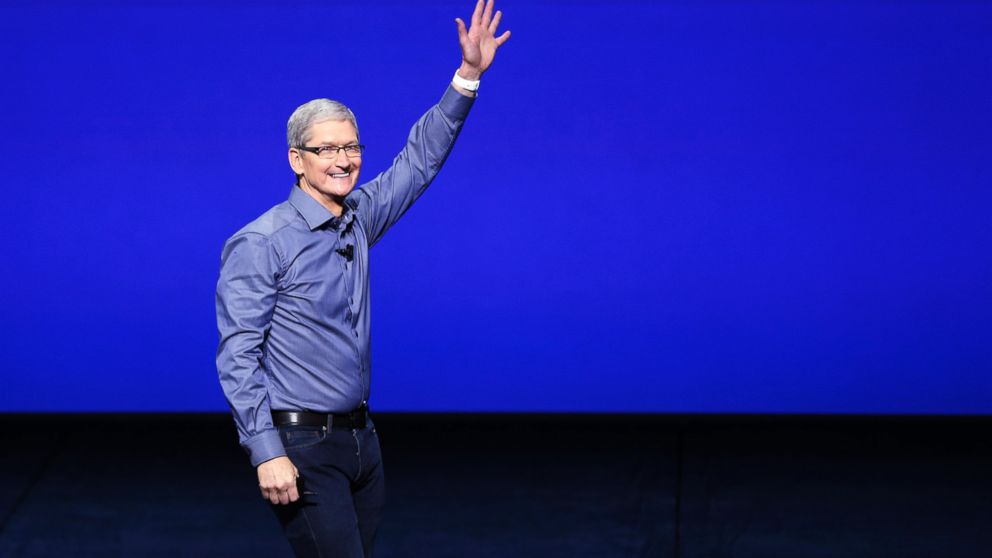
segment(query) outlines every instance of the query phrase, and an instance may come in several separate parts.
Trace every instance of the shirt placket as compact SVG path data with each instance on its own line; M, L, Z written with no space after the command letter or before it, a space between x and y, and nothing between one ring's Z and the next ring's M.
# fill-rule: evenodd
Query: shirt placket
M354 222L349 220L348 224L341 227L339 231L338 243L340 247L346 249L350 245L352 257L344 259L344 284L347 295L346 324L352 338L356 353L356 359L359 364L359 379L362 387L361 404L366 404L368 390L366 368L361 334L358 329L358 319L360 299L359 294L356 290L361 283L358 279L360 259L356 236L353 229Z

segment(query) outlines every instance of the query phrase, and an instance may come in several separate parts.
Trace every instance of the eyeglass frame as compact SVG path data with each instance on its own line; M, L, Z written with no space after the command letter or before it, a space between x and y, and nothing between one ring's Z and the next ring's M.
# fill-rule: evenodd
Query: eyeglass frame
M320 158L326 160L331 160L336 159L338 155L343 151L347 158L361 158L366 146L363 144L349 144L351 145L339 146L332 146L328 145L318 146L298 146L296 149L316 154ZM321 151L330 152L330 150L334 150L334 154L329 157L321 157ZM357 148L359 149L358 153L354 155L350 155L346 149Z

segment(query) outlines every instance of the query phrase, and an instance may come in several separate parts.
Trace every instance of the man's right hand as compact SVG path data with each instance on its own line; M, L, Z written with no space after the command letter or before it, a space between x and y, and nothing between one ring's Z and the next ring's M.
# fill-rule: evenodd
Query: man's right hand
M297 501L299 497L297 486L298 471L288 457L281 456L264 462L257 466L259 484L263 497L273 504L286 504Z

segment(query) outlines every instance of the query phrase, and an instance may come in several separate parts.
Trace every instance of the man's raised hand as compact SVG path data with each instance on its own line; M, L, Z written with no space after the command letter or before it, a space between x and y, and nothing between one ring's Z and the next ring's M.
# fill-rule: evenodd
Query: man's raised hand
M467 29L461 18L456 18L460 45L462 52L462 64L457 73L466 80L478 80L492 63L497 50L510 36L510 30L497 37L495 34L502 16L502 12L498 11L493 15L494 0L478 0L471 18L471 26Z

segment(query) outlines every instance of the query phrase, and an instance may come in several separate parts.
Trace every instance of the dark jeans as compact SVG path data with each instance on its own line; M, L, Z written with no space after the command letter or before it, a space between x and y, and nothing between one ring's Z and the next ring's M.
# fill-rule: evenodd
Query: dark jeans
M367 558L372 556L374 541L384 501L384 480L378 436L371 420L364 429L340 429L305 426L282 426L279 430L287 455L299 471L300 501L286 505L270 505L276 514L297 557L346 558Z

